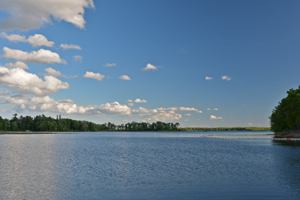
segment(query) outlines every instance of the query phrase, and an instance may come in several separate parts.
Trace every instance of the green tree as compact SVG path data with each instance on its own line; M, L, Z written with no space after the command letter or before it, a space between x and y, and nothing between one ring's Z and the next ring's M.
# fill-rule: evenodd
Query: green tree
M298 89L290 89L287 93L287 97L282 99L278 106L275 107L272 112L271 116L269 117L271 126L271 130L275 132L282 132L292 130L300 130L300 85Z

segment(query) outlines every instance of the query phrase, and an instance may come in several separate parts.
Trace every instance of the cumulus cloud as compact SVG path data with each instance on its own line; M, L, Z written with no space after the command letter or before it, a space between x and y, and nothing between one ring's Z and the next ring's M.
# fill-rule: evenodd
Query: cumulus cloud
M4 67L0 67L0 83L4 83L5 84L10 88L16 90L18 93L23 94L33 94L37 96L44 96L56 93L59 89L67 89L69 88L69 84L67 82L63 82L60 80L52 76L46 76L45 75L44 80L40 78L35 74L29 73L24 70L20 68L15 68L9 69Z
M29 36L27 40L29 44L30 43L33 47L44 46L51 47L55 44L54 43L53 41L48 41L48 39L44 36L40 34L36 34L32 36Z
M75 55L74 57L73 55L73 60L75 61L82 62L83 57L79 55Z
M211 121L213 119L222 119L222 117L217 117L213 115L211 115L210 117Z
M132 101L134 100L128 100L125 102L130 103L134 102Z
M5 67L10 68L16 68L29 69L27 65L23 62L19 61L11 63L9 63L5 64Z
M3 38L5 38L12 42L27 42L27 40L25 36L23 36L16 34L7 35L5 32L2 32L0 36Z
M79 77L78 75L72 76L67 76L61 73L61 72L51 68L47 68L44 70L48 73L46 73L41 74L47 76L47 75L56 77L61 76L59 77L70 78L79 78Z
M90 78L95 79L101 81L104 79L105 75L101 75L100 73L95 73L87 71L85 75L82 76L85 78Z
M179 107L179 110L184 111L195 111L197 113L201 113L203 112L195 108L183 107Z
M134 102L137 103L147 103L147 101L146 100L142 100L137 98Z
M70 45L66 44L62 44L59 46L65 50L69 49L73 49L82 50L82 49L79 45L75 45L71 44Z
M206 80L212 80L214 78L210 77L205 77Z
M223 81L224 80L228 80L227 81L231 80L231 78L225 75L221 77Z
M130 115L131 113L131 109L126 105L122 105L117 102L112 102L114 103L109 103L103 104L97 107L96 110L102 112L100 113L111 114L115 114Z
M0 10L5 11L11 15L1 20L0 21L0 30L8 30L17 29L25 31L32 29L38 29L44 24L48 23L52 24L51 18L52 18L58 21L64 20L65 21L71 23L80 28L84 28L86 22L85 22L84 18L85 8L95 8L93 0L66 0L62 1L46 0L40 1L42 0L0 0Z
M146 67L141 69L144 71L153 70L155 70L159 68L155 66L149 63L148 63Z
M176 107L149 109L141 107L137 109L131 109L129 106L131 105L123 105L117 102L108 103L99 105L80 106L70 99L65 99L56 101L48 96L37 97L39 96L32 97L21 95L16 95L18 96L6 97L4 96L0 97L2 103L6 103L15 104L17 109L33 111L52 112L56 113L75 114L98 115L105 115L118 114L130 116L135 117L143 117L143 120L152 121L178 120L182 118L181 114L175 112L180 110Z
M115 67L116 65L116 63L113 63L109 64L111 63L106 63L106 64L102 66L107 67Z
M119 78L122 80L131 80L131 78L129 76L125 75L121 75Z
M7 97L1 97L1 103L7 103L16 104L19 110L20 109L34 111L41 111L56 112L70 114L78 114L97 115L116 114L127 115L131 115L131 109L126 105L122 105L117 102L108 103L99 105L79 106L70 99L65 99L56 101L48 96L40 97L28 97L20 95L19 96Z
M7 59L12 58L18 61L33 63L45 64L62 63L66 64L66 61L60 58L59 54L52 52L48 50L41 49L37 51L33 51L28 53L20 50L11 49L6 47L3 48L4 54L3 54L0 56Z
M145 117L148 121L159 121L174 120L178 120L183 117L181 116L183 115L174 112L174 111L167 109L169 108L153 109L148 109L141 107L137 108L139 109L133 109L132 111L132 115L136 115Z
M128 103L127 105L132 107L133 106L135 105L132 103Z
M44 70L48 73L44 73L43 75L48 75L56 77L58 76L65 77L67 76L62 74L62 73L51 68L47 68Z
M40 34L36 34L32 36L29 36L27 40L25 36L23 36L16 34L7 35L5 32L2 32L1 35L1 37L8 39L9 41L16 42L27 42L33 46L33 47L44 46L52 47L54 44L54 42L52 41L48 41L48 39L44 36Z
M210 109L212 108L207 108L207 110L218 110L218 108Z
M187 116L191 116L191 114L187 113L189 114L184 114Z

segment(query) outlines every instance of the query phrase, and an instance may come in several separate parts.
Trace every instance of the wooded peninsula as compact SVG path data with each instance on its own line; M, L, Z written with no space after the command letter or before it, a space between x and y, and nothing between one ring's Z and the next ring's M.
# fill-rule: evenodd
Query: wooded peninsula
M102 124L97 124L92 122L79 120L75 120L66 118L61 118L60 115L55 118L47 117L43 114L42 115L38 115L33 118L29 116L22 117L24 116L17 117L17 113L13 115L12 119L3 119L0 115L0 130L3 132L67 132L71 132L88 131L92 132L103 131L235 131L250 131L267 130L271 129L267 127L219 127L215 128L199 127L188 127L180 128L180 123L167 123L159 121L151 123L143 122L130 122L125 124L117 125L110 122Z

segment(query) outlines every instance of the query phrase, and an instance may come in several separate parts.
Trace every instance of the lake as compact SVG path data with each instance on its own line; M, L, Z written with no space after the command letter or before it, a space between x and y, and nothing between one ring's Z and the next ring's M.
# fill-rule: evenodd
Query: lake
M300 149L299 142L275 141L270 140L270 136L265 136L265 139L229 140L207 138L202 136L212 134L221 136L226 135L232 137L247 134L265 135L272 132L236 132L113 132L17 135L0 135L0 199L250 199L300 199Z

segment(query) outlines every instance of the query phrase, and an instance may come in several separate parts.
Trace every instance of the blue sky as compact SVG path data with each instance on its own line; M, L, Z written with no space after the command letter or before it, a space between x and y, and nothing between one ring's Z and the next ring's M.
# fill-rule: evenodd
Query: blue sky
M154 121L179 122L182 127L201 126L209 127L230 126L269 126L268 116L290 88L297 88L299 84L300 13L298 11L300 1L185 1L181 0L163 1L113 1L67 0L59 3L49 0L2 0L0 4L0 88L0 109L2 117L11 118L13 113L34 116L41 113L55 117L58 113L67 118L92 121L98 123L112 122L119 124L134 121Z

